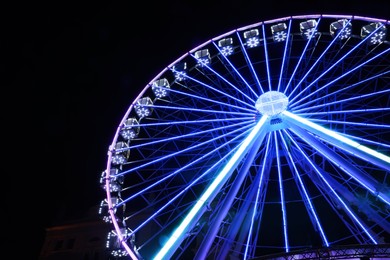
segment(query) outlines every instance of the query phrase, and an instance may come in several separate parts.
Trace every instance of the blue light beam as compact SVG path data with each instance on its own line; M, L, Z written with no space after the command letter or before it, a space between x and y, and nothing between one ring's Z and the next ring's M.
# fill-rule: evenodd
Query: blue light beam
M226 182L237 165L251 147L254 141L256 141L261 133L265 137L266 127L265 123L267 120L268 116L262 116L248 136L242 143L241 145L207 189L205 191L190 211L165 244L156 255L153 259L165 259L173 254L176 248L186 236L186 231L190 230L191 224L195 222L197 217L200 217L201 209L208 205L205 205L210 202L216 194L221 186Z

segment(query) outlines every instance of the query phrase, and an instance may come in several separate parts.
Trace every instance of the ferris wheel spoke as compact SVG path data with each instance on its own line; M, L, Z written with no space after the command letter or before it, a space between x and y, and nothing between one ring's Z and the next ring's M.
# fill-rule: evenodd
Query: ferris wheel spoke
M350 218L366 235L373 244L378 244L371 231L357 215L353 211L349 206L347 202L336 192L334 181L326 174L326 172L320 170L319 166L314 162L309 157L289 134L285 131L286 134L293 143L302 156L303 156L310 166L320 178L327 188L332 194L332 199L335 199L342 207L345 212Z
M156 255L155 259L161 259L167 256L169 257L175 251L175 247L177 247L184 238L184 232L190 228L199 217L200 210L206 206L205 204L213 199L223 183L229 178L236 166L250 148L254 141L261 143L265 135L265 131L264 126L268 116L263 116L237 150L232 157L213 181L207 188L200 198L196 203L191 210L186 216L179 226L173 233L169 239L166 243Z
M331 123L347 125L352 125L369 127L374 128L390 128L390 125L386 124L377 124L367 123L353 122L337 120L333 120L317 119L311 119L312 122L330 123ZM383 111L386 111L388 109L383 109Z
M243 52L245 58L252 75L255 79L258 87L261 94L265 92L262 85L261 84L257 74L255 71L255 70L249 56L247 52L244 44L238 31L237 33L237 37L239 40L242 52Z
M289 19L289 24L288 26L284 49L280 69L278 81L277 92L281 91L282 76L284 75L283 70L284 72L285 64L287 59L287 55L288 47L290 42L291 32L290 34L291 30L292 19ZM285 88L284 92L284 94L286 90Z
M201 161L205 158L214 154L220 149L223 147L228 145L236 139L240 138L240 135L236 136L236 137L211 151L195 159L195 158L190 162L182 167L171 173L165 176L156 176L155 178L151 178L142 183L142 186L146 186L146 187L135 193L124 200L119 204L116 206L120 206L122 204L127 203L133 199L143 194L151 189L156 186L181 172L195 164ZM139 185L135 185L131 187L133 188L138 188ZM129 188L125 189L123 190L128 190Z
M322 138L336 146L340 147L340 148L358 156L367 161L385 169L390 171L390 157L369 148L347 138L333 131L327 129L308 120L293 114L285 110L283 113L288 121L293 124L303 128L318 135Z
M390 107L383 107L385 108L380 108L362 109L344 110L336 110L325 112L314 112L298 113L294 113L301 116L323 115L336 114L350 114L350 113L354 114L359 113L366 113L370 114L373 112L383 111L387 111L390 110ZM318 119L312 119L312 121L314 121ZM320 121L325 121L323 120L318 120Z
M303 140L312 146L325 158L330 162L340 169L349 176L356 181L363 187L367 190L376 198L378 198L390 206L390 191L387 187L381 188L382 184L377 181L374 177L370 176L366 173L357 168L352 164L348 161L337 154L318 140L315 137L299 128L295 128L291 130L296 134Z
M292 103L292 107L297 104L308 98L319 91L321 90L319 89L310 93L311 94L307 95L296 102L293 101L297 98L304 92L308 89L321 78L330 71L338 64L348 57L352 52L359 48L359 46L366 42L370 37L366 37L362 40L352 48L344 55L338 60L335 62L327 69L322 73L313 81L302 91L292 98L291 98L290 102ZM330 83L327 84L320 89L322 89L337 80L356 70L358 68L364 65L373 59L374 59L388 51L388 49L381 53L381 54L377 55L374 57L354 68L353 68L346 73L341 76ZM370 35L374 35L383 25L381 25L372 32L371 31ZM290 99L290 94L289 97Z
M225 129L241 127L239 126L243 125L247 125L251 123L248 123L250 119L253 119L253 117L250 117L246 118L237 118L225 119L223 120L229 121L229 120L233 121L242 120L246 120L244 121L233 124L230 124L226 126L224 126L213 128L207 129L202 131L198 131L187 134L180 135L167 138L154 139L148 140L145 142L139 144L129 145L128 148L124 149L124 151L129 150L141 148L141 147L151 145L156 145L160 143L164 143L180 139L183 139L196 136L199 135L207 134L208 133ZM179 121L162 123L139 125L142 127L147 127L153 125L153 126L160 125L164 125L185 124L196 123L203 122L201 123L218 121L221 119L215 119L211 120L200 120L196 122L194 121L185 121L177 122Z
M367 83L372 80L382 77L389 73L390 73L390 71L385 71L385 72L374 74L376 75L366 78L362 79L358 82L342 88L322 96L318 98L315 98L294 107L293 110L296 113L302 111L306 111L317 107L315 106L309 106L312 104L316 104L321 103L321 101L325 100L330 97L337 94L342 94L343 92L350 91L355 87L358 87L365 83ZM330 105L340 103L343 101L339 102L335 103L331 102L325 103L322 106ZM376 92L375 90L374 93Z
M267 76L268 81L269 91L272 91L271 77L269 61L269 57L267 47L267 38L265 32L265 26L263 22L262 26L263 40L264 42L263 47L264 45L265 60Z
M281 140L282 140L284 151L287 155L289 160L288 164L289 164L292 172L296 177L297 187L299 187L299 191L303 199L304 204L306 208L306 210L314 227L318 228L322 240L324 245L329 246L329 244L328 240L325 235L324 231L317 213L314 206L311 201L311 199L303 181L294 159L292 155L289 150L290 148L281 132L279 130L279 135Z
M376 146L386 148L390 148L390 144L387 144L383 142L379 142L370 140L369 139L360 137L347 134L343 133L340 134L351 139L356 140L363 141L364 143L376 145Z
M188 76L187 77L187 78L201 85L214 91L218 93L226 96L238 102L243 104L248 107L253 107L253 105L235 97L223 91L211 86L211 85L205 83L192 77ZM253 101L252 99L251 101Z
M255 111L252 107L251 109L240 106L235 105L225 102L221 102L215 99L208 98L203 96L193 94L186 92L181 91L173 89L170 89L169 92L182 95L185 96L199 100L210 102L210 103L222 105L224 107L235 108L233 109L241 110L254 113Z
M219 78L221 79L230 86L245 97L250 101L253 103L255 103L255 100L254 100L245 93L239 89L234 85L233 84L223 77L217 72L211 68L211 67L206 64L204 64L203 67L207 68L209 70L215 75ZM192 55L194 59L196 59L200 62L202 62L193 55Z
M229 111L218 110L206 109L202 109L187 107L166 106L151 105L149 106L150 105L144 107L157 108L161 108L173 110L181 110L191 112L199 112L221 114L243 115L250 116L254 116L254 112L252 113L235 112Z
M277 169L279 186L280 200L280 204L282 213L282 217L283 221L282 222L283 228L284 240L285 252L288 253L290 249L289 247L288 234L287 219L285 201L284 191L282 173L281 165L279 151L279 142L277 136L277 134L274 130L273 134L273 138L275 143L275 149L277 164Z
M186 148L173 153L168 154L148 161L147 162L123 172L119 173L116 177L119 176L133 172L151 165L174 157L178 155L194 149L207 144L211 143L216 140L222 138L226 136L229 136L235 133L239 132L251 126L246 126L239 128L227 133L223 135L220 135L214 138L205 141L200 143L196 143L195 145L190 146ZM239 134L237 135L239 136L243 134L243 133Z
M264 188L264 176L266 171L267 159L270 159L265 155L267 155L269 150L270 144L270 136L272 136L268 134L267 137L266 147L265 149L264 156L262 159L262 164L260 174L256 174L256 178L254 182L259 184L257 186L253 185L253 188L256 188L256 195L253 206L253 210L252 210L248 212L252 212L249 229L246 241L245 251L244 255L244 259L248 259L248 254L250 254L249 250L251 250L250 245L251 240L253 240L256 238L252 238L253 229L254 229L255 222L256 218L259 227L261 222L259 216L261 215L258 211L258 206L260 202L261 196L260 198L260 193L263 186ZM224 247L222 251L223 252L227 252L229 248ZM238 225L234 225L238 231ZM232 234L235 236L237 231ZM260 212L262 209L262 207L260 207ZM224 257L220 259L225 259ZM232 240L228 240L226 241L230 241Z
M336 101L326 103L309 107L307 108L303 108L296 110L292 110L295 114L312 109L316 109L318 108L325 107L337 104L341 104L351 102L355 100L363 100L370 97L374 96L378 96L382 94L386 94L386 93L390 92L390 89L385 89L383 90L374 92L362 95L357 95L350 98L341 99Z
M295 102L294 101L297 97L301 95L304 91L302 91L293 98L290 100L292 108L298 104L314 95L325 88L326 88L355 71L359 69L365 65L373 60L378 59L376 58L384 56L389 50L390 52L390 48L387 48L387 49L378 54L364 62L354 67L348 71L337 77L328 83L312 92L304 97ZM348 51L348 53L335 63L327 70L323 73L314 81L308 85L305 89L305 90L315 83L318 80L337 64L345 58L349 53ZM358 46L355 46L350 52L356 48ZM360 42L363 44L364 40Z
M242 186L242 184L247 175L252 164L262 143L262 135L258 141L254 142L249 149L248 154L244 160L243 158L243 166L239 169L233 182L231 186L232 186L224 197L222 204L223 206L218 210L218 214L216 218L210 223L211 226L202 242L196 255L196 258L202 259L206 258L207 254L208 253L213 242L216 237L222 222L225 218L233 203L238 193ZM245 200L250 203L244 203L242 210L247 211L250 204L252 200ZM231 240L234 238L230 235L227 240ZM241 222L236 220L235 223L239 223Z
M339 38L338 38L344 31L350 23L350 20L344 24L343 27L329 44L323 51L321 54L307 71L303 77L301 79L295 86L293 90L289 93L288 97L292 97L292 96L294 93L304 81L310 73L322 59L325 54L327 54L328 51ZM310 88L310 86L320 79L323 76L321 75L320 77L316 79L312 82L305 88L300 92L305 92L306 90ZM299 94L292 98L291 101L292 103L293 101Z
M258 98L258 92L257 94L249 84L247 81L237 69L234 65L229 59L230 58L226 57L228 56L223 54L221 49L217 46L215 42L213 41L214 46L215 46L222 55L223 59L227 61L231 68L233 69L234 73L236 73L245 84L252 94L257 98Z
M311 34L304 48L300 54L299 60L298 61L294 68L294 69L292 73L289 77L290 78L284 89L284 94L288 94L286 93L291 84L291 83L295 76L302 62L307 49L310 45L311 42L315 37L312 35ZM316 21L316 25L314 29L313 27L312 33L315 33L319 24L321 20L320 18ZM290 95L287 96L290 98Z
M230 225L226 233L221 242L222 242L221 249L217 255L216 259L226 259L229 253L237 258L243 247L246 251L250 249L252 255L255 254L255 248L249 248L250 246L244 243L250 234L250 230L253 229L253 225L251 228L253 214L256 214L258 222L257 229L259 229L261 220L261 216L264 205L265 193L267 186L265 180L270 171L270 167L266 167L264 164L259 166L261 174L257 174L253 180L249 180L250 183L258 183L263 186L261 190L255 185L251 185L248 191L241 195L246 197L242 204L236 207L236 212L251 212L253 207L253 201L257 195L257 192L261 192L260 196L256 199L260 203L259 208L256 213L250 214L235 214L233 219L229 221L234 224ZM269 165L266 154L261 153L262 162L267 162L267 165ZM270 141L270 136L268 133L267 138L266 151L269 151ZM252 153L255 151L253 148ZM257 238L254 239L256 242ZM247 251L246 255L248 255Z
M151 122L145 123L140 123L139 126L143 128L164 126L173 125L184 125L199 124L203 124L217 122L223 119L219 118L216 118L214 119L208 119L188 120L177 120L169 119L162 121ZM251 117L247 117L227 118L223 118L224 121L234 121L243 120L243 121L252 119L253 121L253 116L249 116Z
M204 172L195 179L184 188L179 190L176 195L163 205L145 220L143 223L139 224L137 228L132 231L132 233L136 233L139 230L145 225L149 222L151 221L167 207L171 204L176 200L180 198L185 193L189 190L196 184L202 180L203 178L209 174L223 162L237 149L233 149L232 151L226 154L216 162L212 165ZM184 226L181 228L189 229L188 227ZM189 225L191 223L185 223ZM178 216L176 217L180 217L182 216Z

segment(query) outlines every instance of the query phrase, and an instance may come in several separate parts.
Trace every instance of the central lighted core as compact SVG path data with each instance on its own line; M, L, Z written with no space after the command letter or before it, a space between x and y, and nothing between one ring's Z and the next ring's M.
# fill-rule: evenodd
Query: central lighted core
M260 96L257 100L255 104L256 109L263 115L274 116L281 113L286 110L287 107L289 102L288 98L284 93L276 91L268 91Z

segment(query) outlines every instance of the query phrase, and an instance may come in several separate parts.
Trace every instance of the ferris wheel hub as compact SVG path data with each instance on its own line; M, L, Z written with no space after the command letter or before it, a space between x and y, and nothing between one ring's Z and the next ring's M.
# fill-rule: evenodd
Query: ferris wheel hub
M284 93L277 91L270 91L263 93L257 100L255 104L256 109L261 113L261 114L271 116L275 116L281 113L286 110L289 102L288 98Z

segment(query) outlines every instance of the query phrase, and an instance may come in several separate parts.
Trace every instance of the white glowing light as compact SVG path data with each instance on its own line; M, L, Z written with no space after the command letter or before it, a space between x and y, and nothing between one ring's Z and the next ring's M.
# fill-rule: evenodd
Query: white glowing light
M287 111L282 112L289 117L307 126L333 138L358 150L382 160L390 164L390 157L387 156L374 150L362 145L359 143L339 134L331 130L327 129L308 120L291 113Z
M279 114L284 111L285 111L288 105L288 97L283 93L276 91L268 91L260 96L256 102L255 105L256 109L262 114L264 115L273 116Z
M241 145L218 175L211 184L202 195L187 215L162 248L155 257L154 259L164 259L165 256L171 248L183 234L187 228L199 211L210 198L213 193L223 182L230 171L235 165L247 149L247 148L255 138L261 130L266 121L268 117L267 116L263 116L256 125L248 136Z

